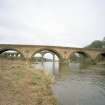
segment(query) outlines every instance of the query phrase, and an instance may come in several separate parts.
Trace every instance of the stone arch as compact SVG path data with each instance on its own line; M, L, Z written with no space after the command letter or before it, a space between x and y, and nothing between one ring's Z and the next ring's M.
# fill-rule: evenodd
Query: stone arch
M76 53L80 53L78 54L84 55L85 58L89 58L92 63L94 63L94 62L91 57L88 53L84 51L80 51L76 50L77 51L74 51L70 54L68 59L69 59Z
M96 56L95 61L98 62L103 61L104 60L105 62L105 52L101 52L103 53L100 53Z
M32 54L31 58L32 60L32 58L35 54L40 52L43 51L49 51L50 53L54 53L59 59L60 62L63 58L61 54L55 50L54 49L46 48L42 48L40 49L39 49Z
M1 48L0 50L0 54L4 53L3 52L11 50L11 51L15 51L22 55L22 59L26 59L25 58L22 52L21 53L18 49L12 48Z

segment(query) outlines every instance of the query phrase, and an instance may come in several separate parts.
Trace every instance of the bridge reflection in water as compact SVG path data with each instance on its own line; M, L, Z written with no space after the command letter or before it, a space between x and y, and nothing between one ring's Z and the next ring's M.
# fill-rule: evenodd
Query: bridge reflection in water
M62 75L70 73L71 72L79 72L83 70L81 69L86 69L88 64L87 65L85 64L86 65L79 63L69 63L69 64L57 62L46 62L40 63L42 62L39 62L31 64L37 69L42 70L48 71L46 72L53 74L55 76L57 76L61 74L59 73L63 74L62 73L64 74Z

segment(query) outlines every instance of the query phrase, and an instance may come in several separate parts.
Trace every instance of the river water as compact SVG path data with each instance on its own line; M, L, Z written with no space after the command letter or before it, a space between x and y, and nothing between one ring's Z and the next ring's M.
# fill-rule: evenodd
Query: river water
M54 94L58 100L61 105L105 105L105 65L91 65L85 66L78 63L60 64L57 61L56 63L52 62L43 62L45 63L40 63L34 64L35 68L42 69L42 70L46 70L50 73L54 75L56 79L56 81L52 88L52 90Z

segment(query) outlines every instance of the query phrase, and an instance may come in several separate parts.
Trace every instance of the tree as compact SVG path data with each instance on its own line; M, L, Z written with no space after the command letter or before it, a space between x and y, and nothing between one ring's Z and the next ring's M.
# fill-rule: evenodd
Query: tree
M89 45L84 48L105 48L105 38L104 36L103 40L96 40L94 41Z
M102 41L97 40L91 43L91 44L86 47L87 48L102 48Z

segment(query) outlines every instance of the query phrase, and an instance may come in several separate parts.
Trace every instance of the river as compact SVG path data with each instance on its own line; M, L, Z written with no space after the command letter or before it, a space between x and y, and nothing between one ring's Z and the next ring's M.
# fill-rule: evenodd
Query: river
M58 100L61 105L105 105L105 65L94 65L84 66L83 64L81 65L78 63L60 64L58 63L60 62L53 63L55 62L45 62L43 63L38 63L34 64L35 67L39 69L46 70L50 73L54 75L56 79L56 81L52 88L52 90L54 94Z

